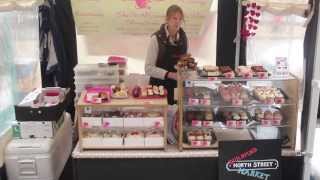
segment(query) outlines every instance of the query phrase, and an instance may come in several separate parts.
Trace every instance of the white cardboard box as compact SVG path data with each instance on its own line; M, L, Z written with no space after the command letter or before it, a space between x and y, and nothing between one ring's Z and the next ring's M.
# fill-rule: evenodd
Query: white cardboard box
M146 137L145 140L145 146L148 147L159 147L164 146L164 138L162 137Z
M81 117L82 125L83 128L87 128L100 127L102 126L102 118L100 117Z
M128 138L124 138L124 146L127 147L143 147L145 146L144 142L145 144L145 138L143 137L126 137Z
M122 148L123 146L123 138L121 137L111 137L109 138L103 138L102 141L102 145L110 148Z
M147 127L160 128L164 126L164 121L163 117L155 117L153 118L143 118L143 121L144 127Z
M13 130L13 136L16 138L28 139L29 138L52 138L56 133L59 128L63 122L64 121L64 117L65 115L63 114L59 121L28 121L18 122L15 126L14 124L12 128Z
M104 138L100 137L87 137L82 139L82 144L83 148L93 148L99 146L103 145L102 144L102 139Z
M143 118L139 118L141 117L137 118L124 118L123 120L125 129L127 127L144 127L144 123Z
M119 127L122 128L124 126L124 122L123 118L103 118L102 121L102 127L105 128Z

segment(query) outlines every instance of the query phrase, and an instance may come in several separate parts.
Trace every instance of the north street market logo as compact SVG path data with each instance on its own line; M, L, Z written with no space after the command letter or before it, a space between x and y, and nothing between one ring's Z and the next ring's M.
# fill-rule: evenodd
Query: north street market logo
M228 172L234 172L244 176L256 178L256 179L267 180L271 177L271 175L261 171L268 170L277 170L279 167L279 163L277 159L273 159L255 160L245 160L258 152L258 148L254 147L234 157L228 161L227 162L225 167Z
M233 162L231 165L231 163L227 163L226 165L226 169L229 171L238 171L239 169L256 170L265 170L278 169L279 165L279 164L278 160L274 159L269 159L265 160L246 160Z

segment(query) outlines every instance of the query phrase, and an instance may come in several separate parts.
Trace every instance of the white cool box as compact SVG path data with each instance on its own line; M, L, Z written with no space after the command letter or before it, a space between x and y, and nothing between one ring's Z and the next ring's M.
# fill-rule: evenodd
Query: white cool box
M72 125L69 113L65 113L65 118L63 123L53 138L22 139L15 139L10 142L7 147L5 153L5 161L7 173L9 180L58 180L68 159L72 149Z

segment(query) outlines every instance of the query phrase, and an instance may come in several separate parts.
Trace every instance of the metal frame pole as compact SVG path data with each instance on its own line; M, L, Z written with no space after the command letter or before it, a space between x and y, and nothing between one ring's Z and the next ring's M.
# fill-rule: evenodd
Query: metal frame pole
M318 29L317 32L314 62L313 78L312 85L311 95L309 108L309 116L307 130L306 139L303 141L306 142L305 148L303 151L305 152L304 161L303 176L303 180L310 180L311 174L311 161L313 154L314 143L315 137L315 133L317 122L317 115L319 103L320 85L320 31L320 18L318 18L318 22L317 25ZM320 17L320 12L318 12L318 17Z
M241 34L242 18L242 0L237 0L238 2L238 7L237 24L237 34L235 38L236 47L235 62L235 67L236 69L239 65L240 57L241 39Z

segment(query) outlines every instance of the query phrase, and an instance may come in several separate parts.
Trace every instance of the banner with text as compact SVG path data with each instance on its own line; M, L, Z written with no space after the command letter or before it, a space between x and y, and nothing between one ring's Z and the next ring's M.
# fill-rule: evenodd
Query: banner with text
M71 0L76 21L77 30L79 34L95 34L100 33L134 35L150 35L154 32L159 29L160 25L165 22L165 15L168 7L173 4L177 4L183 9L185 16L185 22L183 26L186 32L190 35L195 35L199 34L206 17L209 14L211 6L213 0Z
M231 141L219 142L219 180L224 180L281 180L281 168L280 164L281 152L281 140L257 140L255 141Z

